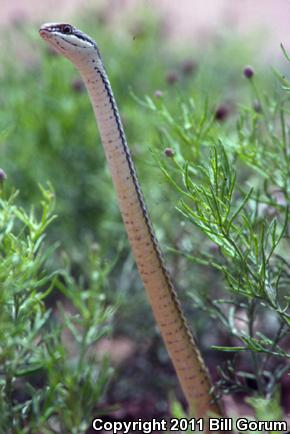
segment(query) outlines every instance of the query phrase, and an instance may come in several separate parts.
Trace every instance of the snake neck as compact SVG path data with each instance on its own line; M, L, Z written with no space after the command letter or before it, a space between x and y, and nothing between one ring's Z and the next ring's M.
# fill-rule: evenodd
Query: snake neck
M163 260L144 201L118 110L109 81L100 57L97 55L87 59L80 65L76 65L79 69L88 90L98 125L103 145L116 192L119 206L139 272L147 292L154 315L159 327L164 341L173 363L182 388L191 409L196 417L205 417L210 412L222 416L222 411L217 403L212 401L210 390L212 386L207 370L184 317L170 276L164 264Z
M116 190L120 189L120 181L124 180L117 175L118 169L117 165L118 161L114 156L114 151L122 150L126 160L122 162L125 166L123 170L128 172L130 178L126 177L126 181L132 181L140 209L141 210L153 245L157 255L158 259L170 286L174 291L174 286L170 275L165 267L161 251L156 237L154 231L145 202L129 147L127 143L126 137L112 89L106 72L99 56L96 56L89 61L90 67L85 70L81 69L81 73L89 94L93 107L105 152L112 175ZM116 141L108 139L109 131L117 131L120 139ZM118 195L119 204L122 213L123 204ZM107 108L108 110L107 116L103 114Z

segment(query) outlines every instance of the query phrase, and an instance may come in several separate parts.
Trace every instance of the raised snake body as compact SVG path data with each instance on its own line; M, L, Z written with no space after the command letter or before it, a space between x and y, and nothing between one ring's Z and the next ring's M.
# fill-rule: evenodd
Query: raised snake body
M183 315L171 278L164 265L158 245L146 208L124 132L122 124L108 78L103 65L97 46L92 39L71 25L50 23L42 26L40 30L41 37L50 45L74 63L83 78L89 94L95 114L105 152L117 194L118 202L138 269L147 292L153 312L190 408L195 417L205 417L211 412L218 416L222 415L221 409L210 394L211 384L208 373L202 358Z

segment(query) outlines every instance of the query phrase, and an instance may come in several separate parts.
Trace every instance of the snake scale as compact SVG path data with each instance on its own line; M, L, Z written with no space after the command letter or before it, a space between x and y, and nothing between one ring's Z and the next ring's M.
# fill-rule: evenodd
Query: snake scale
M210 391L212 385L205 365L195 341L185 319L170 276L164 264L161 253L145 204L127 142L121 120L107 74L104 68L98 47L93 39L69 24L48 23L40 27L40 35L47 43L71 61L79 71L88 91L95 114L102 142L117 195L118 202L133 253L157 323L175 369L184 394L188 402L191 413L196 417L205 417L211 413L222 417L222 411L218 403L214 401Z

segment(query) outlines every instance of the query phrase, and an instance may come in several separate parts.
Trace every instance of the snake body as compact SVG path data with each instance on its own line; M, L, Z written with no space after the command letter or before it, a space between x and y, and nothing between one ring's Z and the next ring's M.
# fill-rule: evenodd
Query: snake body
M87 88L95 114L101 138L117 195L119 206L139 272L148 295L156 321L174 366L182 388L190 408L194 413L195 417L204 417L210 413L221 416L222 412L217 402L213 402L213 398L210 392L212 385L206 367L182 312L171 278L164 264L157 240L155 236L140 187L113 93L96 44L91 38L69 24L60 24L50 23L42 26L39 33L43 39L71 61L78 69Z

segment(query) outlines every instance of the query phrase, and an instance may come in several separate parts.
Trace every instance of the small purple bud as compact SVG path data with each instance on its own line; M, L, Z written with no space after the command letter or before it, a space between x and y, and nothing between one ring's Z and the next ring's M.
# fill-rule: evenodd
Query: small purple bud
M154 92L154 96L157 98L161 98L163 96L163 92L161 90L157 90Z
M252 67L250 66L246 66L244 69L243 74L244 72L244 76L248 79L251 79L253 77L254 73L254 71Z
M169 148L165 148L164 152L165 156L169 157L170 158L174 157L175 153L173 149L168 147Z
M0 184L2 184L7 178L7 176L3 169L0 168Z
M168 72L166 76L166 80L169 85L174 85L178 80L178 76L176 72L172 71L173 72Z
M229 115L230 112L229 107L223 104L221 104L216 110L214 115L216 120L222 122L226 120Z

